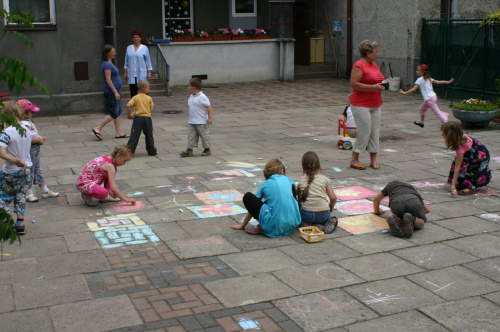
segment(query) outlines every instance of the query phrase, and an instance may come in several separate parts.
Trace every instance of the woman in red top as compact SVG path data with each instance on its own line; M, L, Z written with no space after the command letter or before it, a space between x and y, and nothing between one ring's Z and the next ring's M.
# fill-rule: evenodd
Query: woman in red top
M367 150L370 154L370 167L377 170L381 167L376 163L377 154L379 147L379 137L381 117L381 104L382 106L381 91L386 90L382 83L384 78L378 67L374 62L378 55L377 47L378 43L365 40L359 46L360 55L363 57L354 64L351 74L350 84L353 91L350 100L351 108L357 127L357 139L354 143L350 167L363 170L367 167L359 161L359 153Z

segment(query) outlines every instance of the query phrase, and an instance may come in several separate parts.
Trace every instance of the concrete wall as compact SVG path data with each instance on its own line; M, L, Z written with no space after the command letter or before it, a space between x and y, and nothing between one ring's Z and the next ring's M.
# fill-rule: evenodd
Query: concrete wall
M170 65L170 85L186 85L192 75L207 74L209 78L203 83L207 84L272 80L293 80L293 58L294 54L293 47L294 43L293 39L271 39L267 40L243 41L208 42L198 43L194 42L162 44L162 49Z
M23 33L34 42L33 48L26 46L16 38L11 35L7 36L0 41L0 54L17 58L25 62L29 71L43 83L53 94L52 98L42 95L38 89L29 88L18 98L27 98L40 107L43 114L69 114L93 111L104 111L105 105L102 94L103 82L100 71L103 41L104 11L104 1L95 2L91 1L56 1L56 9L57 31L27 31ZM74 62L88 62L90 80L81 81L75 81L74 70ZM0 91L4 92L8 91L6 83L0 83ZM0 27L3 31L4 25L2 20ZM4 1L0 1L2 8Z
M209 1L203 0L194 0L194 29L197 31L203 31L207 32L211 31L215 28L225 28L229 27L229 20L230 10L229 3L225 0L213 0Z
M146 6L144 2L133 0L115 0L116 10L116 25L115 30L117 39L115 45L117 52L116 61L118 68L123 69L125 58L125 54L127 46L132 44L131 32L135 30L140 30L143 35L143 39L147 39L149 36L153 36L157 39L163 39L163 31L162 12L163 0L148 0Z

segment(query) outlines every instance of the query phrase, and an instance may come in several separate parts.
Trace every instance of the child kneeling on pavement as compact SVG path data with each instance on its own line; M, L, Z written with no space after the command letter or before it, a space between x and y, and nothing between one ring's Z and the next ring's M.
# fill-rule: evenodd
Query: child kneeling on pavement
M389 196L389 206L391 211L394 215L386 218L390 228L390 232L393 236L411 238L414 229L422 229L427 219L425 215L430 212L429 206L425 203L420 195L414 187L407 183L399 181L392 181L376 196L373 202L374 214L378 215L384 213L379 208L380 203L384 197Z

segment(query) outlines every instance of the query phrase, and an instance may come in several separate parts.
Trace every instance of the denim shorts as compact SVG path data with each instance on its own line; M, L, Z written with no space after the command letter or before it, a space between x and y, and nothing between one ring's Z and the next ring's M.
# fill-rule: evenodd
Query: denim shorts
M113 93L108 93L104 92L104 98L105 98L109 114L113 119L115 119L121 115L121 108L122 110L121 103L121 99L117 101Z
M315 212L311 211L300 210L301 217L303 223L315 224L319 224L323 225L329 221L331 217L331 212L330 210L322 211Z

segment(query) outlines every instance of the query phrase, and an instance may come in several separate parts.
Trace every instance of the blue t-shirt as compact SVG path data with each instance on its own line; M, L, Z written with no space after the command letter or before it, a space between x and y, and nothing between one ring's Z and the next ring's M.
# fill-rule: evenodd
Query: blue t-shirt
M265 197L265 201L259 213L259 220L261 228L265 235L271 238L290 235L301 222L301 218L297 201L293 196L292 191L292 185L296 184L289 178L283 175L275 174L263 183L261 185L257 191L256 195L259 199Z
M105 77L105 70L111 69L111 80L115 88L119 93L122 87L122 82L117 67L116 67L107 61L103 61L101 66L101 70L104 81L104 92L107 93L114 94L113 90L111 90L111 89L107 83Z

